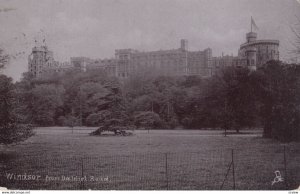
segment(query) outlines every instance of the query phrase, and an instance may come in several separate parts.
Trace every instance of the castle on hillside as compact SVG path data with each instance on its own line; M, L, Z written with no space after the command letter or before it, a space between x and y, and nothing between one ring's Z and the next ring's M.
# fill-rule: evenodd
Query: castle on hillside
M179 49L144 52L132 49L119 49L115 50L115 57L111 59L90 59L86 57L71 57L70 62L60 63L53 59L53 54L46 46L34 47L28 61L28 69L35 77L40 77L44 74L55 72L64 72L72 68L76 68L82 71L97 69L103 69L108 75L123 78L127 78L131 75L138 72L143 69L150 69L162 75L174 76L191 75L199 75L204 77L208 77L212 75L211 63L212 59L212 50L208 48L202 51L188 51L188 40L181 40Z
M144 52L132 49L119 49L115 50L115 57L110 59L92 59L85 57L71 57L70 62L59 63L53 59L53 52L49 51L46 46L35 47L33 48L28 60L28 70L36 77L40 77L48 73L62 73L75 68L84 72L95 69L101 69L106 72L107 75L122 78L127 78L134 74L139 72L144 69L148 69L161 75L174 76L182 76L197 75L203 77L209 77L215 74L221 69L227 66L242 67L247 67L251 70L255 70L260 67L268 61L273 60L279 60L279 40L257 40L257 33L251 31L246 34L246 42L240 45L238 56L228 56L212 57L212 51L210 48L200 51L190 51L188 48L188 42L185 38L180 41L180 48L169 50L163 50Z
M253 32L246 33L246 43L241 44L238 52L238 56L229 56L229 55L218 57L213 57L211 62L212 66L213 74L217 72L218 70L227 66L240 67L247 67L251 70L255 70L263 65L269 61L274 60L279 60L279 40L257 40L257 33Z
M246 36L246 43L243 43L240 47L238 54L238 59L239 57L240 64L246 66L252 70L256 70L256 68L260 67L270 60L279 60L279 41L277 40L257 40L257 33L253 32L249 32Z
M32 53L29 55L28 60L28 71L32 73L34 77L41 77L45 71L45 69L52 68L56 66L58 66L58 62L53 60L55 59L53 57L53 52L48 50L47 46L41 46L37 47L37 46L32 49Z
M213 72L217 72L219 68L220 69L227 66L242 67L247 67L251 70L255 70L265 64L269 61L274 60L279 60L279 40L271 40L267 39L263 40L257 40L257 33L251 31L246 34L246 43L241 44L238 52L238 56L229 56L229 55L218 57L212 57L212 66Z

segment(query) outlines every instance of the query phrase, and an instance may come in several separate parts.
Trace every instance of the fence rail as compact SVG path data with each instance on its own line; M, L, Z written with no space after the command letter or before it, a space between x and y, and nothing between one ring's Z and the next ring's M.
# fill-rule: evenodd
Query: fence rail
M261 190L278 189L293 189L297 188L300 181L300 168L299 164L300 158L299 150L292 150L291 148L283 146L278 146L271 152L251 152L251 147L248 151L238 149L230 150L214 150L207 152L173 153L152 153L125 155L119 155L88 157L84 156L80 157L48 156L24 157L5 155L1 160L1 170L0 185L12 189L77 189L114 190L150 190L154 189L159 190L175 190L180 189L201 190L215 189L213 190L226 189L257 189Z

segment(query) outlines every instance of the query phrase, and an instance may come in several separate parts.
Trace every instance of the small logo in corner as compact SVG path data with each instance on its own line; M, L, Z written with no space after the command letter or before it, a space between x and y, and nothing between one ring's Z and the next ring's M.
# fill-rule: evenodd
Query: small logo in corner
M275 177L273 181L272 182L272 187L275 183L282 182L285 180L281 177L281 174L279 170L278 170L276 171L275 172Z

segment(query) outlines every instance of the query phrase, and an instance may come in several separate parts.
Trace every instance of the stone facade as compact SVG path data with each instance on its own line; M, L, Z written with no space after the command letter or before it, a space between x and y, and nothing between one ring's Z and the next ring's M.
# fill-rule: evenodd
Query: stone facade
M203 51L188 51L188 44L187 40L181 40L181 47L178 49L168 50L164 50L145 52L141 52L137 50L131 49L120 49L115 51L115 57L117 61L116 74L117 77L125 78L143 69L150 69L162 75L174 76L191 75L200 75L206 77L211 75L211 64L212 52L210 48L208 48Z
M54 61L53 54L53 52L48 50L47 46L41 46L39 47L35 47L32 49L32 53L29 55L28 60L28 71L32 73L35 77L41 77L46 69L53 68L58 65L58 62Z
M260 67L267 62L271 60L279 60L279 50L278 52L279 45L279 41L277 40L257 40L257 33L253 32L249 32L246 36L246 43L240 45L240 47L238 55L240 62L241 65L246 66L250 69L253 70Z
M212 67L212 73L213 75L217 73L222 68L231 66L238 67L240 64L239 58L236 56L232 56L226 55L224 56L216 57L212 57L211 65Z
M74 67L69 63L71 62L64 62L60 63L61 62L57 63L58 64L50 68L46 68L43 70L43 74L61 73L64 73Z
M95 69L101 69L109 76L117 76L116 73L117 60L115 59L94 59L96 60L92 60L86 67L87 71L93 71Z
M215 74L224 67L229 66L238 67L246 67L251 70L255 70L265 64L271 60L279 60L279 40L257 40L257 33L253 32L246 33L246 42L240 45L238 56L227 56L229 55L218 57L213 57L211 62L213 74Z
M238 56L230 56L212 57L212 50L208 48L202 51L189 51L188 46L188 42L185 38L180 41L180 48L169 50L163 50L144 52L132 49L119 49L115 50L115 57L110 59L92 59L85 57L71 57L70 62L60 63L53 60L53 52L49 51L46 46L34 47L30 56L29 55L28 70L35 76L40 78L43 73L56 72L64 72L74 68L78 69L84 72L88 70L101 69L106 72L107 75L122 78L127 78L134 74L146 69L161 75L173 76L196 75L204 77L209 77L215 74L221 69L228 66L241 67L247 67L252 70L255 70L270 60L279 60L279 53L278 49L279 45L279 40L257 40L257 33L253 32L249 32L246 36L246 43L241 44L239 49Z

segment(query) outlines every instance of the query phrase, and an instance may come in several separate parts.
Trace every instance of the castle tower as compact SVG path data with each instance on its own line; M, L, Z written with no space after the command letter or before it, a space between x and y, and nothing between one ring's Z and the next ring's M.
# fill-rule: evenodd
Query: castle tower
M244 66L246 66L251 70L256 70L256 69L261 67L271 60L279 60L279 41L270 39L257 40L257 33L252 31L253 26L257 31L258 29L253 19L251 17L251 31L246 34L246 42L240 45L239 54L240 63Z
M47 52L47 47L43 46L39 47L35 47L32 49L32 53L29 55L28 60L28 68L29 72L31 72L34 76L35 77L40 77L41 75L45 64Z
M41 76L43 72L46 68L50 68L52 67L54 63L53 52L48 50L49 49L45 46L36 46L32 49L32 53L29 55L28 60L28 71L32 73L34 76L35 77L41 77Z
M247 66L250 70L255 71L256 69L256 65L257 61L256 63L257 55L257 49L254 47L248 47L246 50L245 55L246 53Z

